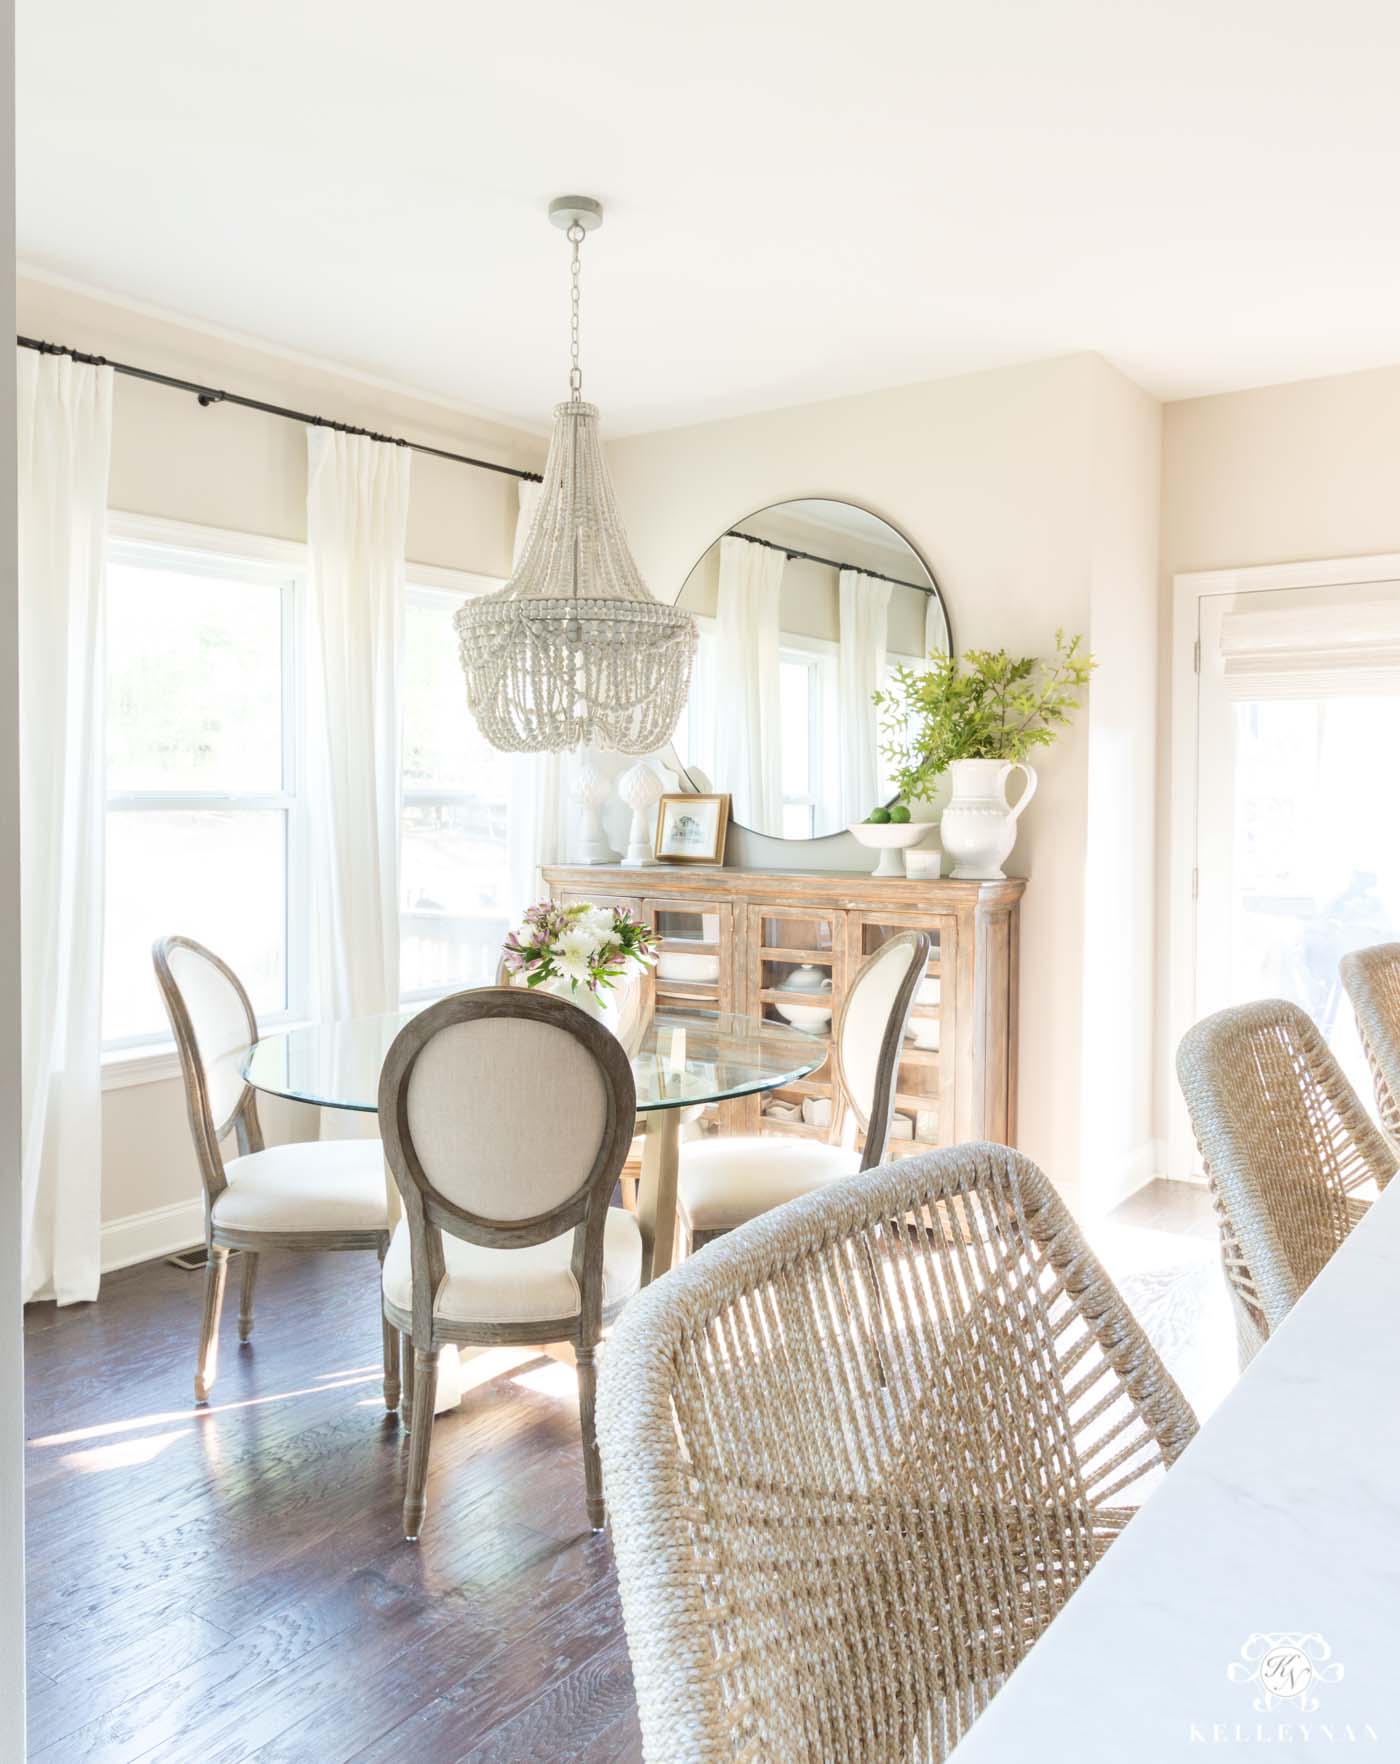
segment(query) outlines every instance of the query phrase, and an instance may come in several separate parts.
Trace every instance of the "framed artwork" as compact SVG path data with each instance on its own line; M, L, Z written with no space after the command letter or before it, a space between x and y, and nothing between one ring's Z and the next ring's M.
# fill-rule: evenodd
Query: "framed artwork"
M730 796L726 794L679 794L662 796L659 801L656 827L655 856L661 862L682 863L722 864L730 810Z

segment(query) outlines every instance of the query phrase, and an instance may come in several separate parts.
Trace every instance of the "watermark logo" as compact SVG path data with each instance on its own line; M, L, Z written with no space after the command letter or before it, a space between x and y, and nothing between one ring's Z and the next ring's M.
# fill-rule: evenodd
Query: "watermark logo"
M1334 1659L1328 1642L1317 1632L1295 1633L1251 1633L1240 1650L1240 1659L1230 1662L1226 1673L1231 1682L1259 1686L1252 1705L1258 1714L1291 1705L1298 1714L1314 1713L1322 1704L1317 1688L1336 1684L1344 1677L1344 1666Z

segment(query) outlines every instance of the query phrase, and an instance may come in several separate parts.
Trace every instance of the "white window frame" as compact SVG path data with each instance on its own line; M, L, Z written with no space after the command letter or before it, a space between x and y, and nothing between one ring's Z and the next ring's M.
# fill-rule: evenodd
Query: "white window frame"
M409 604L458 607L465 599L494 591L504 585L504 579L449 568L409 564L405 570L405 612ZM449 806L472 801L478 793L470 787L422 789L408 787L401 777L401 802L403 809L412 806ZM451 988L435 987L400 990L401 1004L409 1005L443 997ZM462 715L471 715L463 696ZM399 923L402 927L403 909L400 904Z
M1168 1097L1167 1140L1167 1175L1181 1179L1198 1179L1198 1160L1194 1137L1175 1074L1175 1053L1181 1038L1196 1020L1198 910L1200 655L1203 604L1209 597L1291 589L1336 588L1400 580L1400 553L1180 573L1173 577L1169 843L1168 848L1168 957L1167 1044L1158 1055Z
M809 827L814 827L820 779L832 775L836 755L837 701L837 645L825 640L789 633L780 638L779 665L799 663L806 666L809 680L808 753L808 790L804 793L782 793L782 807L803 806L809 810Z
M104 812L232 806L242 809L274 809L286 812L286 954L287 1008L259 1016L260 1027L283 1027L305 1020L308 1007L310 910L305 796L304 681L307 548L295 542L112 510L107 521L106 558L167 568L173 564L190 572L282 587L283 783L276 792L105 792ZM126 1037L103 1043L103 1089L163 1080L178 1075L179 1065L172 1037L165 1033L156 1036Z

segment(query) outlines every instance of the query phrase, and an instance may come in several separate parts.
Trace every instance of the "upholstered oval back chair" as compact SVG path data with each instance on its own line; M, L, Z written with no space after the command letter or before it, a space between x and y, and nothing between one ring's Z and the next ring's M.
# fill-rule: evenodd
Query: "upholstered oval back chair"
M635 1084L627 1054L615 1036L578 1007L551 995L514 988L489 988L444 998L411 1020L392 1043L380 1077L379 1116L385 1151L405 1206L382 1269L384 1315L403 1335L412 1388L408 1402L412 1439L403 1520L405 1536L416 1539L423 1525L438 1355L444 1344L573 1344L577 1365L588 1516L595 1529L605 1522L594 1422L595 1354L602 1329L640 1285L643 1241L634 1215L608 1204L634 1130Z
M691 1248L697 1248L752 1218L831 1181L880 1164L886 1156L899 1056L915 994L927 968L932 941L926 932L908 932L889 938L865 961L850 984L837 1019L831 1047L838 1089L847 1106L845 1138L841 1144L771 1135L716 1136L688 1142L681 1147L678 1184L679 1212ZM856 1131L865 1134L863 1151L855 1150Z
M1394 1171L1397 1158L1359 1100L1311 1017L1290 1001L1266 1000L1215 1013L1185 1034L1176 1055L1178 1076L1199 1146L1220 1231L1223 1264L1235 1309L1241 1364L1246 1364L1320 1271Z
M1128 1522L1146 1490L1195 1434L1194 1416L1044 1175L1007 1147L971 1144L909 1157L810 1193L737 1229L638 1295L617 1324L602 1371L599 1426L623 1608L648 1764L930 1764L946 1755Z
M196 1402L207 1402L216 1375L219 1325L230 1253L239 1252L243 1271L238 1335L243 1343L251 1337L258 1256L266 1250L373 1250L382 1258L389 1242L386 1174L379 1140L315 1141L265 1146L253 1090L241 1073L259 1031L250 999L230 965L189 937L173 936L159 940L152 949L156 977L179 1054L189 1120L204 1191L207 1260L203 1320L195 1380ZM383 1325L384 1403L392 1411L399 1402L398 1342L387 1322ZM226 1159L222 1144L233 1135L238 1155Z

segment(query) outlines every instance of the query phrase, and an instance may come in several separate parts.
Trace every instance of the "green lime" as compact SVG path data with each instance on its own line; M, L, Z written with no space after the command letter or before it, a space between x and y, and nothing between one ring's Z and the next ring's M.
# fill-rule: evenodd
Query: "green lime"
M883 807L876 807L867 817L867 824L888 824L892 818L891 812Z
M910 822L911 818L911 812L907 805L901 804L896 804L889 809L888 816L890 822L902 824Z

